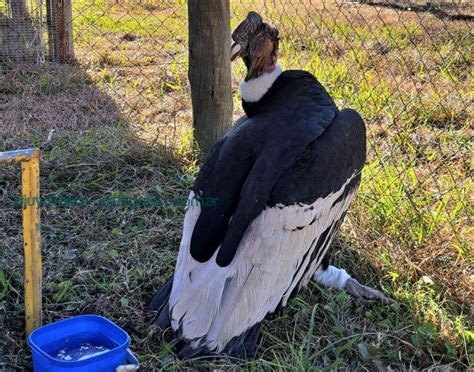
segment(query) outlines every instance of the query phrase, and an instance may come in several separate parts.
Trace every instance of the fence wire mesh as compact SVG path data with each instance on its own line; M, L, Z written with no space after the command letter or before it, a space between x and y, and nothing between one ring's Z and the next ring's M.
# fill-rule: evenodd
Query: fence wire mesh
M50 0L1 0L0 5L0 63L41 63L48 61L63 63L69 61L69 45L72 49L72 43L69 39L68 29L72 26L70 10L71 0L58 1Z
M392 255L395 248L435 247L430 257L419 256L420 265L447 267L460 255L468 258L472 241L472 109L472 59L474 6L468 1L404 1L278 0L231 1L232 29L251 11L255 10L281 31L280 60L285 69L301 68L312 72L323 83L339 105L355 108L365 119L368 131L368 157L359 199L351 215L349 228L366 242L386 248ZM75 57L101 91L111 97L137 135L144 140L179 147L189 136L192 119L187 78L187 5L185 1L133 0L74 0L72 4ZM234 64L233 83L236 118L242 114L237 91L238 83L244 72L243 63ZM2 7L2 28L11 27L13 0L7 0ZM9 50L9 36L2 32L2 51ZM42 32L32 30L30 40L40 40ZM454 284L458 281L453 271L451 279Z
M468 244L470 172L470 117L471 111L470 80L472 56L472 6L467 1L449 2L396 1L356 2L302 0L298 1L255 1L231 2L233 28L252 10L260 12L266 20L279 28L282 38L279 58L284 68L302 68L315 74L341 106L350 106L360 111L368 126L369 157L362 188L361 205L374 213L361 213L357 218L364 219L365 214L377 220L378 231L394 235L400 240L410 245L436 243L439 247L454 246L460 254L470 249ZM181 139L183 130L191 123L187 81L187 14L185 1L155 1L105 0L92 2L78 1L73 4L76 55L80 62L98 75L107 90L142 132L154 138L157 133L165 143L172 144ZM243 73L243 65L236 65L234 87Z
M16 62L24 61L29 62L43 62L47 52L45 46L44 39L46 35L43 28L45 11L42 0L2 0L0 3L0 60L10 60Z
M358 197L350 209L338 243L346 248L334 253L334 261L367 284L381 287L398 301L395 307L380 305L369 309L313 290L304 292L279 320L265 326L259 364L241 364L255 369L279 366L283 369L352 367L414 369L442 368L467 369L474 309L472 205L473 201L472 134L473 23L474 17L472 1L426 1L248 0L230 2L232 29L253 9L281 31L280 62L284 69L304 69L313 73L324 85L340 107L353 107L361 113L367 126L368 156ZM175 203L125 206L109 203L114 200L146 201L158 197L166 201L186 194L196 168L190 147L192 118L187 72L188 62L187 2L183 0L72 0L75 65L61 66L46 63L38 67L9 63L0 74L0 151L41 144L55 128L49 150L43 153L41 171L43 249L45 270L43 299L45 322L80 313L99 313L123 323L133 339L145 369L170 368L168 349L161 341L163 335L150 330L144 303L172 270L179 244L183 205ZM22 370L31 368L28 348L24 345L21 247L21 209L15 202L20 182L18 169L0 170L0 366ZM43 36L45 61L52 57L48 33L67 29L48 24L57 18L45 9L66 0L28 0L27 42L17 35L11 5L22 0L0 0L0 69L3 60L37 62L37 41ZM235 120L242 115L237 85L246 71L241 61L232 64ZM172 148L176 157L161 157L162 145ZM389 366L372 363L372 359L390 361ZM26 59L21 51L30 49L32 57ZM35 4L43 5L36 18ZM314 306L320 299L329 305Z

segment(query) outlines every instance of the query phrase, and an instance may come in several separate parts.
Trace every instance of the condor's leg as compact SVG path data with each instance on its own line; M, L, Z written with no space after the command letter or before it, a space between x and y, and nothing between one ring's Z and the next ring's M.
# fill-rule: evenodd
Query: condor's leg
M314 273L313 279L315 282L327 288L331 288L340 290L344 289L356 298L366 302L370 300L377 300L385 302L395 302L386 296L381 292L377 290L361 284L357 280L353 278L343 269L339 269L330 265L323 265Z

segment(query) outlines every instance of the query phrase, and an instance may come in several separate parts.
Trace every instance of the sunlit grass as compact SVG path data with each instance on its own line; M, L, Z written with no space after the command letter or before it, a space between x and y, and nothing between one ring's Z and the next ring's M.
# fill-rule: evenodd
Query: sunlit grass
M112 197L153 195L168 198L186 194L199 167L193 143L187 72L187 14L185 1L79 0L73 2L75 50L81 69L58 72L54 70L20 72L0 78L0 87L7 97L39 108L34 112L17 109L9 114L6 134L0 133L10 148L41 143L51 126L57 128L52 151L45 153L42 183L44 196L96 198L88 208L46 208L43 223L46 251L45 305L47 320L83 312L99 312L121 323L132 334L132 344L145 368L231 368L296 370L350 368L425 368L446 366L460 369L473 362L472 299L473 230L472 225L473 180L472 175L472 50L473 40L464 24L455 21L446 25L432 16L381 10L357 4L339 6L334 1L288 2L284 10L281 3L259 0L232 3L232 28L251 10L256 8L281 30L280 61L285 68L302 68L315 74L341 107L353 107L361 113L367 124L368 158L359 195L350 212L332 257L335 265L343 267L366 284L381 288L398 302L394 305L376 304L368 309L344 293L334 293L311 284L279 315L264 324L256 361L177 361L161 334L144 322L146 300L173 269L183 215L181 205L140 208L101 208L99 201L104 195ZM13 254L0 264L0 301L6 301L10 312L21 315L22 307L17 305L22 278L21 266ZM242 113L236 84L246 71L242 63L233 64L233 84L236 118ZM18 241L10 237L6 251L21 250ZM7 190L14 190L14 171L10 171ZM5 329L14 328L19 341L21 329L10 321ZM10 223L16 219L11 213L1 217ZM20 340L14 353L25 353Z
M274 20L281 32L280 59L285 68L303 68L312 72L321 80L339 104L357 109L365 119L368 127L369 157L364 172L360 195L351 217L359 222L358 230L367 230L356 244L364 247L364 240L375 235L383 236L381 245L375 245L375 250L367 254L383 264L380 270L390 272L393 295L406 303L415 323L428 324L415 327L416 348L450 341L447 354L461 345L465 329L458 326L467 322L464 316L455 315L459 309L448 307L443 299L446 291L438 293L419 288L415 282L421 273L403 273L403 263L395 256L390 264L379 258L390 256L392 246L404 252L407 260L416 259L408 252L412 250L421 251L452 250L457 260L472 260L469 238L469 196L472 191L472 180L466 177L467 168L463 158L468 156L471 148L466 136L470 119L466 104L470 98L468 78L471 54L464 51L473 43L455 23L447 34L440 28L442 24L429 17L429 25L413 17L405 22L355 20L345 13L326 12L319 6L295 6L286 14L277 3L264 9L262 4L255 2L254 6ZM129 12L126 3L97 2L84 13L85 3L78 3L77 40L85 52L81 59L89 64L102 49L87 51L90 41L98 35L103 34L104 50L108 50L107 40L119 40L126 33L133 34L149 43L160 38L167 55L172 51L173 58L165 60L167 71L158 78L141 79L142 70L128 71L122 76L111 75L108 66L115 68L135 63L139 66L155 66L158 62L154 54L136 57L132 52L140 50L135 46L127 47L121 41L98 70L99 83L110 86L127 96L139 89L138 99L145 97L158 100L173 91L185 100L188 93L186 77L186 10L184 2L171 8L164 3L161 9L150 10L150 5L133 7ZM182 131L178 153L189 158L192 147L191 130ZM291 348L292 364L308 369L313 363L302 351ZM233 9L233 28L253 5L247 3ZM135 113L141 126L147 126L147 109L137 108ZM241 63L234 66L234 83L238 81L245 71ZM430 275L435 266L423 268L424 274ZM89 30L82 39L81 29ZM238 109L239 101L237 96L234 104ZM333 368L339 365L336 357ZM449 287L449 282L438 283ZM288 340L282 343L289 348ZM107 8L107 18L102 14Z

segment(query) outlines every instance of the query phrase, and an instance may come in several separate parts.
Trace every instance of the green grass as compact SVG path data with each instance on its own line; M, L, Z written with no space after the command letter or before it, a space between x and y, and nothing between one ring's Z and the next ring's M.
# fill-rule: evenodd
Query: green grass
M368 308L343 292L338 293L310 284L279 314L265 322L255 360L204 360L178 361L161 333L148 324L147 302L166 277L172 273L179 244L183 214L182 199L191 185L199 165L192 140L190 101L187 80L186 2L130 1L74 1L75 48L79 67L24 68L6 65L0 80L0 93L5 129L0 134L0 150L39 145L45 140L50 129L56 129L50 149L43 153L41 168L43 262L45 275L43 303L45 323L79 313L97 313L112 318L132 335L132 347L145 368L224 368L300 370L348 368L373 370L390 366L394 369L466 368L473 363L472 282L472 119L472 37L466 30L473 25L460 22L445 23L432 16L347 4L340 8L332 2L299 2L282 10L278 2L269 5L266 13L282 33L280 60L285 68L303 68L314 73L340 105L356 108L364 117L368 130L369 152L359 195L332 250L333 264L345 268L367 285L380 288L397 301L394 305L374 304ZM19 168L2 166L0 176L0 240L0 369L27 369L32 362L23 339L23 280L20 214L18 204ZM232 3L234 28L250 8L263 11L263 1ZM242 113L236 86L244 71L242 63L234 64L235 118Z

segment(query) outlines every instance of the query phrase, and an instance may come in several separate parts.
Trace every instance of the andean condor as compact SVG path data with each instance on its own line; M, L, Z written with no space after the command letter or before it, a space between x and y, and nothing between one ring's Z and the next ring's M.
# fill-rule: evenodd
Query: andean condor
M162 328L171 327L174 336L181 340L180 357L222 354L239 357L253 355L261 323L266 316L285 306L290 296L313 279L324 286L347 290L361 299L387 299L381 292L362 285L342 270L328 265L325 256L357 191L366 155L366 140L364 122L356 111L349 109L339 111L332 99L317 79L308 72L296 70L283 71L277 63L278 30L266 23L256 12L251 12L233 33L232 60L241 57L247 68L246 78L239 85L245 115L212 149L200 171L190 193L185 218L182 238L174 276L165 283L152 300L150 308L157 311L156 323ZM213 203L200 203L211 198Z

